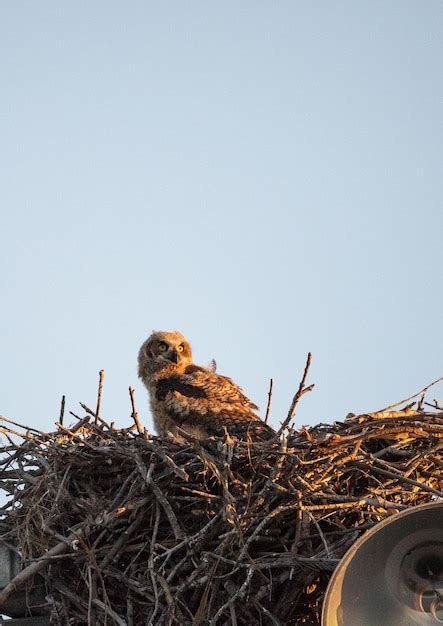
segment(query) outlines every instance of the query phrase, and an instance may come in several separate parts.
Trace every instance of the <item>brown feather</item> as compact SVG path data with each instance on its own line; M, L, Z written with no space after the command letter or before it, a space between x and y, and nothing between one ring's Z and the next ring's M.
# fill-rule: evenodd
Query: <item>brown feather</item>
M255 437L268 438L275 434L272 428L263 422L255 412L258 408L230 378L218 374L211 369L198 366L192 362L192 351L184 336L176 332L156 332L142 346L139 353L139 374L149 391L155 426L160 434L177 433L177 427L195 433L200 438L211 436L223 436L225 432L239 438Z

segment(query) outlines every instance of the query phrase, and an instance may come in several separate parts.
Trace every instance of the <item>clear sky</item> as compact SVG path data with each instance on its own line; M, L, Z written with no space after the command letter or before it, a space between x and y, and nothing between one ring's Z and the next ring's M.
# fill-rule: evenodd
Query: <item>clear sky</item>
M313 351L311 377L317 388L301 401L298 422L311 423L343 418L348 412L375 410L405 397L443 374L442 318L443 4L441 0L256 1L193 2L16 0L0 4L0 134L1 288L0 413L43 430L53 427L63 393L69 409L79 413L78 400L94 406L99 369L106 370L103 416L122 425L130 422L129 383L136 387L138 409L146 425L151 426L145 390L136 377L136 356L141 343L153 329L180 329L192 343L197 363L217 359L219 373L232 376L264 410L270 376L274 378L273 424L285 416L303 370L307 351Z

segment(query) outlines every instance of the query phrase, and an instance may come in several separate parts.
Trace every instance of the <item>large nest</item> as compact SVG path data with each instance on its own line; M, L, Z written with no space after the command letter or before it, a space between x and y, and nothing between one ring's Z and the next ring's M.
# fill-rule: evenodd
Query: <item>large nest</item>
M442 464L443 411L423 409L423 399L415 407L349 417L345 421L295 430L289 427L277 439L261 443L234 441L228 437L206 441L160 439L138 429L118 430L89 415L70 427L61 426L53 434L14 428L9 420L2 429L8 438L1 474L3 486L13 497L2 509L2 540L18 547L25 567L14 586L26 581L38 570L45 577L48 606L52 624L202 625L231 624L319 624L322 600L332 571L349 546L368 528L397 511L443 497Z

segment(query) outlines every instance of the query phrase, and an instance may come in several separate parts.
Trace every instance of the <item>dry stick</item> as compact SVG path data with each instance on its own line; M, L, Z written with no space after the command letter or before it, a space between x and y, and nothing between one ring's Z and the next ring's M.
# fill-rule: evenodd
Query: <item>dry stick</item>
M120 551L121 552L122 547L128 542L132 535L138 528L143 522L146 522L146 514L145 510L141 510L130 525L121 534L114 544L109 550L99 565L102 571L106 569L107 567Z
M92 604L93 604L101 609L113 619L118 626L127 626L126 622L114 611L110 607L100 600L96 598L92 599ZM86 604L84 600L71 592L67 588L63 588L62 593L77 605L86 609Z
M437 410L443 410L443 406L440 406L437 400L433 398L432 403L426 402L424 402L425 405Z
M389 410L394 408L404 403L414 399L418 396L427 392L427 390L438 383L443 380L443 376L434 381L428 385L415 394L409 397L394 404L388 406L384 408L379 411L376 411L376 413Z
M250 583L252 577L254 573L254 568L250 567L247 573L247 575L243 583L229 599L220 607L215 615L209 623L209 626L215 626L218 620L222 615L224 611L234 604L237 598L241 599L243 598Z
M143 446L158 456L164 463L170 467L173 472L184 481L188 481L189 479L187 472L177 465L173 460L165 451L162 447L157 446L151 441L147 440L143 442ZM146 429L144 429L144 434L148 435Z
M264 422L267 423L268 421L269 416L270 412L272 397L273 384L273 380L271 377L270 382L268 394L268 398L266 411L265 418Z
M218 566L217 560L212 567L209 575L207 578L207 582L201 596L198 608L194 616L194 626L199 626L204 621L206 613L208 606L209 595L211 590L211 585L213 581L213 578Z
M30 432L40 435L47 436L47 433L25 425L23 425L8 418L6 416L0 415L0 421L2 421L6 422ZM16 431L12 431L10 432L14 432ZM20 433L18 433L21 437Z
M7 602L8 598L28 580L32 576L37 573L45 567L49 558L66 553L70 549L70 545L63 540L47 552L41 560L35 561L20 571L4 589L0 593L0 607ZM67 541L72 542L77 536L79 532L73 533L67 538Z
M347 493L362 492L363 487L367 489L368 469L378 479L379 468L372 468L370 461L364 464L365 474L362 478L349 462L352 459L353 450L361 444L361 450L357 459L361 460L360 453L373 454L380 444L372 438L371 433L380 434L389 441L396 439L392 434L397 430L390 427L388 419L380 425L381 419L376 419L359 426L347 424L316 427L305 432L294 433L290 437L290 446L284 455L280 442L274 441L263 449L262 444L248 445L246 450L245 444L236 444L236 456L240 462L248 453L253 463L257 458L260 462L255 477L257 488L250 493L244 481L243 473L236 467L230 469L239 489L232 492L239 498L236 504L246 525L242 525L243 543L268 513L281 502L295 502L297 493L288 491L292 487L291 478L294 482L299 479L302 486L303 499L299 506L305 509L306 529L311 535L303 533L303 542L312 538L313 546L305 546L313 554L309 559L295 558L293 552L274 556L264 541L277 535L275 540L278 543L281 534L284 548L289 547L294 533L293 518L299 509L269 521L269 526L262 527L248 548L251 556L246 553L244 561L237 564L235 560L223 559L222 555L209 552L200 552L202 549L218 551L219 539L228 526L221 519L222 511L218 513L219 516L200 538L197 546L192 545L193 532L204 522L201 517L192 517L198 513L210 516L223 507L206 505L205 490L212 491L209 467L206 467L204 455L196 458L192 447L179 443L154 439L148 442L139 437L126 441L112 433L109 435L100 429L91 429L95 437L90 441L95 443L99 438L98 449L93 458L90 456L90 448L87 451L83 444L71 452L75 452L72 462L78 466L75 471L80 473L79 483L83 474L83 460L101 464L102 443L106 445L106 450L115 449L114 471L121 463L121 474L116 474L118 489L112 489L106 497L111 499L111 506L103 504L103 509L112 510L120 504L124 507L125 502L113 501L121 494L126 494L124 477L134 471L132 458L138 450L145 467L155 458L156 461L156 476L150 477L155 479L164 496L174 507L178 520L182 526L184 537L180 543L172 535L163 509L150 490L146 497L146 529L143 529L143 535L139 536L142 543L133 543L136 538L135 531L124 549L124 559L131 558L131 562L126 571L130 574L127 580L122 577L118 579L126 589L134 591L135 618L136 624L140 619L140 611L148 610L144 613L152 622L164 626L177 619L177 613L173 619L175 606L177 611L184 609L189 615L190 609L187 603L192 604L188 589L197 590L205 584L201 575L207 557L211 563L215 559L240 571L229 579L229 568L224 565L220 577L218 575L210 590L208 603L205 614L209 623L219 608L228 597L220 583L227 578L232 581L232 587L225 589L231 597L241 585L250 567L249 559L253 559L255 573L251 580L251 597L247 595L248 588L242 602L240 596L230 605L219 619L220 622L229 620L229 614L234 615L240 624L248 613L244 605L254 611L254 607L250 604L253 596L259 603L261 598L254 594L262 578L267 581L270 578L267 588L270 598L263 601L265 607L254 605L264 622L272 618L262 611L268 607L285 624L286 611L282 602L275 604L279 594L285 601L292 598L291 590L301 585L306 586L311 570L331 569L336 564L335 560L321 556L325 552L325 542L315 527L316 519L330 548L332 554L337 554L337 543L328 536L329 519L333 528L338 528L337 532L361 534L361 531L396 509L406 508L431 496L420 487L420 494L414 495L414 491L407 491L409 487L399 484L395 491L381 491L386 497L408 501L408 504L387 503L387 507L383 506L383 501L370 491L371 498L357 498L355 502L349 506L349 497L318 491L311 493L327 482L322 479L326 476L328 481L334 479L334 483L328 489L342 489ZM414 465L415 454L421 454L424 466L420 470L424 474L430 463L441 463L439 451L443 445L443 438L438 445L431 431L428 433L430 438L416 442L410 437L408 454L411 460L407 466L409 472ZM242 500L247 499L245 515L247 515L251 504L274 469L276 461L282 459L281 474L276 473L277 484L273 484L274 489L266 500L267 505L252 519L243 516ZM437 414L430 427L428 424L429 416L423 415L413 421L403 419L397 428L418 430L417 426L443 430L443 414ZM321 593L321 583L314 594L305 602L296 598L295 619L311 616L313 605ZM111 531L107 545L101 545L99 549L100 558L104 557L113 541L125 531L134 519L134 515L124 517L123 527L114 530L102 525L101 527ZM188 508L188 503L181 510L176 508L175 499L178 492L200 494L205 500L204 506L199 506L202 501L195 497L195 511ZM152 573L160 571L166 586L159 579L144 578L145 585L136 582L146 563L150 545L152 546ZM238 529L221 544L220 553L225 556L236 556L241 538L237 540ZM181 470L181 464L189 472L189 480L184 492L180 480L158 480L165 475L165 471L174 471L175 466ZM122 585L109 590L117 596L116 606L112 605L122 619L127 614ZM46 444L41 453L51 455L53 452L56 460L64 457L64 444L55 437L53 451ZM70 558L82 567L85 565L82 554L75 556L75 554L54 556L46 559L47 564L60 563L63 558ZM284 576L290 577L292 567L296 577L293 583L288 582L283 589L283 580L280 594L276 570L286 569ZM161 523L158 540L152 528L151 512L153 502L159 511L157 525ZM397 482L399 478L398 472L404 469L404 465L397 465L396 462L382 464L396 476L392 478ZM157 613L154 616L150 613L155 598L149 596L155 583L157 586ZM215 463L219 458L210 442L201 444L204 450L207 445ZM78 601L87 606L87 589L83 589ZM355 434L346 442L346 433L355 433L357 428L361 436L355 440ZM106 574L118 578L112 564L109 565ZM164 595L169 592L175 600L174 605L166 606L169 602ZM128 496L127 514L131 510L132 490ZM31 458L27 452L21 456L26 464ZM81 607L79 613L86 624L86 615ZM334 477L329 476L330 464L334 468ZM435 452L437 461L430 458L429 452ZM256 614L248 623L252 624L258 621ZM346 526L356 523L358 527L346 529ZM345 461L350 467L339 469ZM60 479L63 476L62 465L58 474ZM344 434L345 447L339 442ZM27 444L32 455L37 453ZM59 586L58 593L63 596L63 590ZM95 611L104 609L96 604ZM183 564L188 557L188 569ZM389 508L389 511L378 510L382 507ZM107 616L109 626L113 618ZM192 568L197 570L197 574L192 575ZM196 566L202 554L201 565ZM57 537L54 543L60 541L62 537ZM181 545L182 551L179 552L176 547ZM365 524L365 520L372 520L372 523ZM330 457L331 463L324 463ZM287 495L279 489L286 489ZM160 452L154 451L158 445ZM352 480L357 473L357 481ZM192 536L186 541L188 533ZM406 445L404 439L400 445ZM282 533L275 532L281 528ZM337 436L337 444L333 436ZM4 523L0 522L0 530ZM136 557L131 556L137 551ZM125 454L121 450L124 446ZM82 455L85 452L85 460Z
M307 511L308 515L311 520L311 521L315 526L320 536L326 551L328 558L331 558L331 552L327 542L320 526L314 516L311 512Z
M154 480L152 479L153 465L151 464L148 471L141 458L137 453L135 460L140 473L146 484L153 492L163 509L169 521L175 536L176 540L181 540L184 536L183 532L179 525L177 518L169 502Z
M104 419L99 416L91 409L85 404L81 402L79 402L80 406L84 409L84 411L90 415L95 418L95 424L100 423L108 429L111 430L110 426Z
M269 618L274 626L283 626L282 622L281 622L275 618L269 610L257 600L256 599L252 599L252 603L263 613Z
M425 393L423 393L420 399L417 403L417 411L421 411L423 410L423 406L425 398Z
M90 417L88 416L83 417L85 418L79 419L79 420L76 425L69 429L70 433L74 433L81 429L84 425L88 424L90 420Z
M97 595L96 591L96 585L94 579L93 581L93 576L91 564L88 564L87 570L88 578L88 590L89 592L88 597L88 610L87 608L88 613L87 618L88 616L88 624L92 624L96 626L96 618L93 614L92 605L93 595Z
M71 430L66 428L57 422L56 421L56 425L58 429L58 430L67 435L70 435L73 441L74 440L80 442L83 446L88 448L89 449L97 451L101 449L96 448L87 441L86 438L83 438L76 434L73 429ZM89 416L88 419L89 421Z
M282 505L278 506L274 509L263 519L261 521L248 538L241 550L237 558L237 562L240 562L246 554L251 543L267 524L272 519L279 515L280 513L284 513L288 511L292 511L300 508L299 502L291 505Z
M312 357L311 351L307 354L307 359L302 379L299 385L299 387L292 401L288 414L286 418L282 423L278 432L279 436L287 426L293 417L298 403L302 396L313 389L315 385L313 383L307 387L304 386L311 363Z
M162 568L164 568L167 561L172 555L183 547L187 545L192 545L196 543L200 538L204 536L209 529L211 527L217 522L219 521L221 513L219 511L206 525L191 537L185 537L185 539L171 547L164 553L157 555L152 561L156 561L160 559L165 559L162 564Z
M285 457L287 450L287 437L283 436L280 441L278 452L278 457L275 465L271 471L268 479L260 492L257 496L255 502L252 507L252 510L255 511L260 508L261 508L265 501L267 493L271 487L276 487L282 471L282 467L285 461Z
M49 550L43 555L40 560L33 562L18 573L7 586L2 589L0 593L0 608L16 590L22 586L29 578L40 571L46 566L47 562L50 557L56 556L67 553L72 547L73 542L83 536L90 525L83 525L78 528L74 529L72 533ZM118 511L104 512L99 514L96 519L92 522L91 526L98 525L107 525L122 514Z
M103 386L104 376L104 371L102 368L99 373L99 383L97 401L96 409L95 414L95 423L96 425L99 418L99 414L101 403Z
M396 411L380 411L373 413L362 414L366 417L366 416L372 419L383 420L392 420L400 418L401 419L412 417L416 417L420 413L418 410L410 408L415 404L413 403L400 410ZM355 417L359 420L363 417L359 415ZM351 418L351 420L356 418Z
M133 386L129 386L129 392L131 403L132 411L131 416L133 419L137 430L140 435L144 434L143 433L143 430L141 425L139 419L138 413L135 406L134 392L134 388L131 387Z
M60 410L59 419L59 423L63 425L64 414L65 410L65 395L62 395L61 405Z
M92 599L92 604L93 604L102 609L105 613L105 615L109 615L119 626L127 626L126 621L121 618L116 612L112 610L110 606L106 604L97 598Z
M423 483L406 477L402 474L398 474L375 466L371 466L371 470L380 474L385 475L395 480L418 487L423 490L432 493L436 495L440 498L443 498L443 492L433 488ZM361 469L367 469L367 466L364 464L359 462L355 462L352 464Z
M12 446L13 444L12 438L10 439L9 435L15 435L20 438L27 441L29 443L47 444L47 439L43 439L38 437L34 434L28 434L28 432L24 433L19 432L7 427L0 427L0 433L4 434L8 439ZM44 437L48 438L48 435L44 433L39 433ZM2 419L6 419L3 416Z

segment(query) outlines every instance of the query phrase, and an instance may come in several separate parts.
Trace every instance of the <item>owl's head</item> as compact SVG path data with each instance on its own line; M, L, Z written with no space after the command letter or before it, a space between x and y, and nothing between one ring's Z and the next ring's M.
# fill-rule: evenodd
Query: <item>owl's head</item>
M192 352L189 343L183 335L176 331L154 331L148 339L141 346L138 357L138 375L143 380L147 378L153 374L165 369L171 374L175 372L180 373L192 362Z

